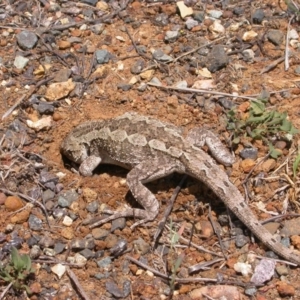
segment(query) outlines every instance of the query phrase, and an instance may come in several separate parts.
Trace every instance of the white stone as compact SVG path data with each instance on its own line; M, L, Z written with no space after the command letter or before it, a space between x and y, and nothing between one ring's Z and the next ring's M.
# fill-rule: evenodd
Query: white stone
M61 264L56 264L58 265L53 265L55 266L51 267L51 271L58 276L59 279L61 279L61 278L64 274L66 271L66 266L65 266Z

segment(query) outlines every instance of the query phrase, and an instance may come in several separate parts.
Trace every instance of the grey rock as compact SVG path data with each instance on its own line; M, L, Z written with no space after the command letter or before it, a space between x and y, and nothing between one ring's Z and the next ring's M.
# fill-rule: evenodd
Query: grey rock
M98 267L101 268L107 268L110 264L111 266L112 260L110 257L107 257L98 261L97 262Z
M53 247L54 245L54 240L48 235L44 235L40 240L38 244L40 244L38 245L42 247L40 248L46 248Z
M175 42L179 36L179 31L167 31L165 35L164 40L167 42Z
M138 52L141 53L147 53L147 47L143 45L138 45L137 48Z
M124 229L126 225L126 218L119 218L112 221L111 233L112 232L113 232L118 229Z
M90 28L93 33L97 35L99 35L103 32L105 28L105 24L101 23L103 24L100 24L92 25Z
M53 80L55 82L66 82L69 78L71 76L72 72L70 69L65 69L67 68L63 69L62 69L57 72L56 72L55 76Z
M138 59L138 61L137 59L131 67L130 70L132 74L140 74L141 72L145 67L145 65L146 65L144 60L140 59Z
M43 202L47 202L49 200L54 198L55 197L55 193L52 191L48 189L44 191L42 195L42 198Z
M237 235L235 239L235 243L236 247L241 248L248 243L249 243L249 238L244 235Z
M185 23L186 28L189 30L190 30L195 27L199 24L198 21L195 20L191 18L188 18Z
M90 259L95 257L95 253L89 249L82 249L84 250L80 251L80 254L86 258L86 259Z
M80 2L93 6L97 6L96 5L98 1L99 0L80 0Z
M258 153L258 149L256 148L244 148L244 149L240 151L239 155L244 159L245 159L249 158L254 160L257 159Z
M284 39L284 35L282 31L278 30L277 30L272 29L268 31L267 36L268 40L272 43L277 46L281 45Z
M97 259L104 256L104 252L105 254L104 250L99 250L95 252L95 258Z
M92 18L94 13L92 9L84 9L83 8L82 13L85 17ZM93 31L96 35L98 33L95 33L92 29L92 33ZM93 26L95 26L94 24Z
M57 183L59 179L58 178L58 177L51 173L46 171L42 171L40 174L39 178L40 182L40 183L44 184L50 182L52 182Z
M117 257L121 255L126 249L127 251L127 241L123 239L122 239L118 240L118 241L115 246L110 249L110 252L112 256Z
M149 252L151 248L150 244L146 243L141 237L139 238L138 239L133 241L134 247L136 251L142 255L144 255Z
M58 198L58 204L62 207L70 207L70 206L73 202L78 200L79 196L77 192L76 191L72 189L72 190L65 191L65 192L60 194Z
M124 299L130 294L131 288L131 283L129 280L125 280L123 283L123 290L120 289L117 283L116 284L113 280L109 280L107 281L106 282L106 290L116 298L120 298Z
M19 69L22 69L28 64L29 60L29 59L22 56L18 56L20 55L16 56L15 60L14 61L14 66Z
M55 12L60 11L61 8L59 4L57 3L55 3L51 2L48 9L48 12Z
M167 25L169 22L168 14L167 16L165 13L161 13L161 14L156 15L155 20L154 18L153 23L157 26L162 26L162 27Z
M274 259L278 259L279 257L272 251L266 251L265 254L266 257Z
M224 108L228 109L232 109L236 104L229 98L225 97L222 97L218 99L218 103L222 105Z
M225 225L229 224L229 218L228 214L220 214L218 217L218 222L219 222L221 226L225 226Z
M285 245L284 246L289 248L290 246L290 238L289 237L285 237L281 239L281 244Z
M244 13L244 8L243 7L235 6L233 10L233 14L237 15L238 16L245 14Z
M137 90L140 92L144 92L147 88L147 84L143 82L137 87Z
M265 15L263 10L261 9L257 9L253 14L252 21L253 19L253 23L257 24L261 24L263 20Z
M50 103L41 101L36 107L35 105L35 107L40 114L50 114L54 113L54 106Z
M93 201L86 206L86 210L91 213L95 213L98 209L99 205L98 201Z
M159 49L155 50L152 54L153 58L159 61L165 62L168 61L172 60L172 56L171 58L170 56L165 54L161 49Z
M56 191L56 186L54 182L48 182L44 184L44 187L53 191Z
M95 228L92 232L93 238L97 240L103 239L107 237L108 236L110 232L107 230L100 228Z
M223 68L228 64L229 60L229 59L222 45L216 45L214 46L213 46L211 51L207 57L207 67L209 70L209 71L213 73Z
M121 83L117 85L117 88L122 90L123 91L127 91L131 89L132 87L132 85L123 83Z
M54 209L54 210L52 214L54 218L62 218L66 213L67 212L63 209L61 208L58 208Z
M187 88L188 86L187 82L188 81L185 80L181 81L175 84L177 85L174 85L178 88Z
M111 56L109 52L106 50L97 50L95 53L96 59L98 64L102 64L106 63L110 60Z
M247 49L243 51L242 52L242 53L244 61L249 62L253 62L255 55L254 51L251 49Z
M285 221L284 223L284 227L281 229L280 234L283 236L300 235L300 225L299 227L300 222L300 218L296 218L294 219Z
M51 257L55 257L56 253L54 249L48 248L44 248L43 251L44 254Z
M201 11L194 11L193 18L200 23L202 23L205 18L205 13Z
M55 250L56 254L58 254L62 253L65 249L66 245L64 243L58 242L56 244L55 242L54 248L54 252Z
M45 207L48 211L52 211L52 209L56 206L56 202L52 201L53 200L49 200L45 203Z
M245 289L245 293L247 296L251 296L251 297L255 296L255 295L257 292L257 288L253 287L250 287Z
M223 15L223 12L218 10L210 10L209 13L209 15L211 18L218 19Z
M39 258L39 257L42 253L42 251L38 245L33 245L32 249L30 251L29 255L31 259L35 259Z
M86 249L93 249L95 247L95 243L93 238L88 238L82 239L76 238L76 239L72 241L71 246L70 244L71 249L81 250Z
M164 245L158 245L157 250L156 248L156 252L161 256L164 256L168 254L170 252L170 248Z
M161 84L160 80L156 77L153 77L150 82L157 85L161 85Z
M32 246L37 245L39 240L41 239L35 235L36 236L32 236L26 241L29 247L34 247Z
M100 272L102 273L98 273L94 275L95 278L99 280L100 280L111 277L111 273L109 272Z
M31 214L29 217L28 223L31 230L40 231L42 230L43 224L42 220L37 217L36 216Z
M298 75L300 75L300 66L298 66L300 65L296 66L295 70L295 74Z
M16 35L18 45L24 50L28 50L34 48L38 41L38 39L37 35L32 32L24 30Z

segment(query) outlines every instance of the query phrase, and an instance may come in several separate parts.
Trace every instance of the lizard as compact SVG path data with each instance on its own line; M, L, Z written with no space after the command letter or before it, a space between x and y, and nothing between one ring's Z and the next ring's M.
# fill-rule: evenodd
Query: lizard
M105 211L112 215L93 224L91 228L95 227L120 217L133 217L139 219L131 228L155 219L159 211L159 204L154 194L144 184L164 177L175 172L188 175L206 184L263 244L280 256L293 263L300 266L300 254L284 246L264 227L260 223L244 200L244 198L238 189L230 180L227 174L216 162L229 166L233 164L234 158L218 137L211 131L198 127L193 128L186 135L181 127L133 112L128 112L113 119L89 121L74 128L64 139L60 147L61 153L73 162L79 165L79 173L83 176L91 176L96 167L100 164L114 164L130 170L127 174L126 181L133 196L143 208L127 208L123 211L116 212L112 211ZM202 148L205 143L214 159Z

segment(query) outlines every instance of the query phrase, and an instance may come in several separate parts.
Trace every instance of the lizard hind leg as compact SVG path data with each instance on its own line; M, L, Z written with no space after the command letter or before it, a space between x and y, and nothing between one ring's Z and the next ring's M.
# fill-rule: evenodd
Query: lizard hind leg
M169 175L175 172L184 173L184 168L181 163L169 157L163 155L151 160L146 160L135 166L127 175L127 184L133 196L144 209L128 208L123 211L116 212L109 210L105 210L106 213L112 214L113 215L94 223L89 227L92 228L118 218L125 217L132 217L140 219L131 226L131 229L137 226L155 219L159 212L159 203L154 195L144 184Z
M220 163L226 166L229 166L233 164L235 160L234 158L229 151L223 144L219 138L211 131L201 128L197 127L192 129L187 133L186 140L193 145L197 147L202 147L206 144L210 151L213 157Z

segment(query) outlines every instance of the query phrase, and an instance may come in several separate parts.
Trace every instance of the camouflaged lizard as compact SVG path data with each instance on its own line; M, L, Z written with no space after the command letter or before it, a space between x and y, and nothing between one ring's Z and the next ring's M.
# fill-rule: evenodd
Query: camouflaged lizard
M225 165L232 165L234 159L218 138L212 132L198 128L194 128L185 136L180 128L153 118L140 115L136 113L130 112L112 119L100 121L90 121L78 126L69 133L61 145L61 153L79 165L79 173L84 176L91 176L95 168L101 163L118 165L130 170L126 179L130 190L135 198L144 209L130 208L120 212L108 211L112 215L91 226L94 227L120 217L132 217L140 219L132 227L155 219L159 211L159 204L155 196L144 184L166 176L174 172L186 174L206 184L246 226L250 229L252 233L274 252L293 263L300 264L300 255L284 246L276 240L274 236L261 225L245 202L243 197L235 185L231 183L227 175L201 147L206 144L216 160Z

